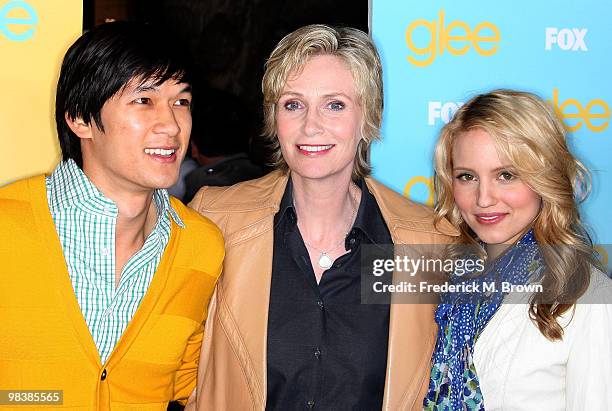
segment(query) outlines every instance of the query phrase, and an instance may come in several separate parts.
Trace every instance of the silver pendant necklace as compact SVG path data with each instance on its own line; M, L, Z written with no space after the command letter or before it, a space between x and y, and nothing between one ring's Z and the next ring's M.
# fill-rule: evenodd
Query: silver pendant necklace
M332 248L326 251L319 249L313 245L309 244L304 240L304 243L309 247L319 252L319 255L317 263L320 268L324 270L330 269L333 263L332 258L327 254L338 248L345 240L344 238Z
M346 237L349 233L355 219L358 207L359 206L355 205L352 216L349 223L345 236L336 244L331 248L327 250L323 250L316 247L310 244L303 238L305 245L320 253L317 262L318 266L324 270L330 269L333 264L333 260L329 254L330 253L338 248L346 239ZM353 197L353 200L356 205L357 202L356 193ZM295 209L295 203L294 206Z

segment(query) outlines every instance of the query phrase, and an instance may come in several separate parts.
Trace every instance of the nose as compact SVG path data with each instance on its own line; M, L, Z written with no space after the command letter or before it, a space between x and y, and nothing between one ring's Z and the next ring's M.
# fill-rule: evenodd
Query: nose
M323 131L320 114L316 108L312 107L307 110L305 115L304 124L304 132L306 136L315 136L319 134Z
M157 117L154 129L155 133L164 134L174 137L180 133L181 129L172 106L163 104L159 106L156 115Z
M494 186L491 182L483 181L481 180L478 185L477 200L477 205L482 208L490 207L496 204L497 201L496 196L496 190Z

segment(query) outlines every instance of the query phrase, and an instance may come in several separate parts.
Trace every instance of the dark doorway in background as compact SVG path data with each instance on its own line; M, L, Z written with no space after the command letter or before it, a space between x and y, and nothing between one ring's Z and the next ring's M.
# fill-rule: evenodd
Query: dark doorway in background
M84 29L111 20L131 20L148 21L159 25L178 41L187 44L192 54L202 81L209 87L233 94L243 102L248 133L244 138L252 143L251 155L256 162L263 163L265 159L265 149L260 145L261 119L261 80L265 60L275 45L284 35L301 26L316 23L349 26L368 32L368 0L307 0L291 2L279 0L84 0Z

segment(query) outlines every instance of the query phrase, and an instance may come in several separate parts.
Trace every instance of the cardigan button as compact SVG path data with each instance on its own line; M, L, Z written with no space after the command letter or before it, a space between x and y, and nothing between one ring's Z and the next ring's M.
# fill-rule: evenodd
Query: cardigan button
M107 373L106 369L105 368L102 372L101 377L101 381L104 381L106 379Z

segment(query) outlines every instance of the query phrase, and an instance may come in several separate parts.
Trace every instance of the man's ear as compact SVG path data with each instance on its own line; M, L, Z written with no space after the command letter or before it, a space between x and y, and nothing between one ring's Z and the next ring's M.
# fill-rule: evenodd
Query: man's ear
M68 126L74 134L78 137L82 139L92 139L92 131L93 121L88 124L80 117L73 119L71 119L66 112L65 116L65 120Z

